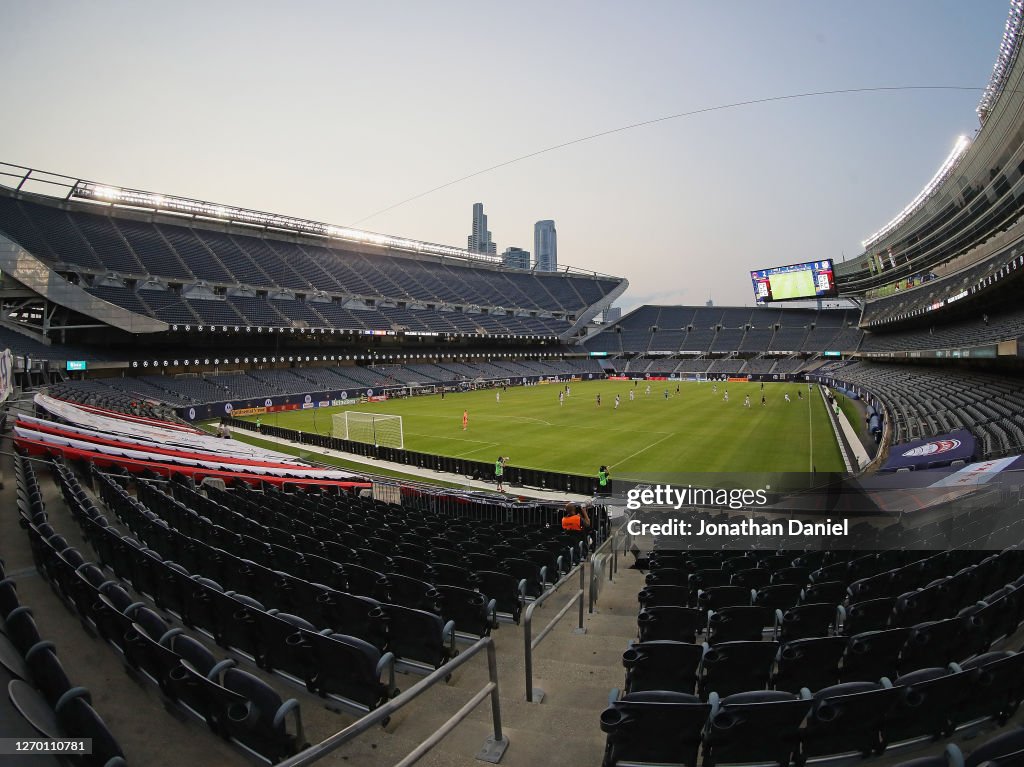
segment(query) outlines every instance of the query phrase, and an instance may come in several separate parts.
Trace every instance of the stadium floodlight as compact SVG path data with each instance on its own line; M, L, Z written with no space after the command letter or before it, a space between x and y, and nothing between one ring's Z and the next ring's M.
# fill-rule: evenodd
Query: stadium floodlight
M971 139L965 135L961 135L957 140L951 152L934 176L915 198L894 218L886 225L861 243L866 250L886 237L917 212L951 175L963 157L971 143Z
M1024 35L1024 0L1011 0L1010 8L996 62L988 84L976 109L980 122L984 124L994 104L1004 89L1013 65L1019 53Z
M87 181L77 181L70 194L79 198L188 215L219 219L266 228L280 229L361 244L370 244L392 249L498 264L503 264L503 259L498 256L476 253L460 248L370 232L298 218L137 190L120 188Z

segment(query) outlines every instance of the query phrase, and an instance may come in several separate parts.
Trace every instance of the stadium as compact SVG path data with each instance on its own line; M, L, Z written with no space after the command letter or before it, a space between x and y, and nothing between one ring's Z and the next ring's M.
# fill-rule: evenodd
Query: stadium
M0 162L0 389L5 397L0 582L0 758L32 765L513 765L904 764L925 767L1020 763L1024 749L1024 553L1024 375L1024 4L1014 0L973 137L962 137L923 190L849 259L748 265L754 306L642 303L615 320L608 311L630 290L629 260L619 277L577 267L521 268L489 253Z

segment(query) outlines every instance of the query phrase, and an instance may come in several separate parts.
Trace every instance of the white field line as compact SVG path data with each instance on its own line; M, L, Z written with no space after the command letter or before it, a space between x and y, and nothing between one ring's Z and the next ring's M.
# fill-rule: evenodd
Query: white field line
M658 440L637 451L623 459L615 463L610 465L610 469L616 466L621 464L654 447L675 434L676 433L667 433L665 436Z

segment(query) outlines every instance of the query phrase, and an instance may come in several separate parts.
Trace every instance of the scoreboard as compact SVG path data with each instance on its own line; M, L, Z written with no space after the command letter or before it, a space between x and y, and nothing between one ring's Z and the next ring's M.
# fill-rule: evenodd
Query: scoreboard
M779 301L830 298L838 295L834 277L833 263L831 259L763 269L750 272L756 301L759 304Z

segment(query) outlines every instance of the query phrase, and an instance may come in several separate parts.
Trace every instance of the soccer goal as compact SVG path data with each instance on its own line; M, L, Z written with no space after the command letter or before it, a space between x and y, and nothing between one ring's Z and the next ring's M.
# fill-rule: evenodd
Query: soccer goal
M332 436L348 440L368 443L374 445L404 449L403 425L401 416L347 410L332 416Z

